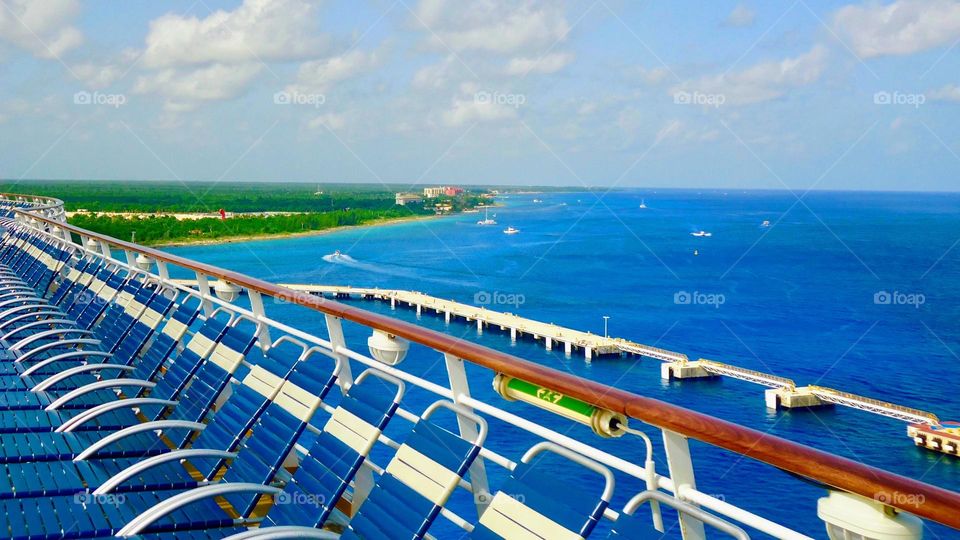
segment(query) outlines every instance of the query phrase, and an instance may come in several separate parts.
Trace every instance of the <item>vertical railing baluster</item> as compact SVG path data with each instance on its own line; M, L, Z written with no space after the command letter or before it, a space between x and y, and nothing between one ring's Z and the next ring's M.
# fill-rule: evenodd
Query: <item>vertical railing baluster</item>
M463 360L454 355L446 353L444 357L451 389L455 402L463 406L472 412L472 408L462 404L460 399L471 397L468 379L465 370L465 364ZM478 456L470 468L470 482L478 517L482 514L490 502L489 486L485 469L483 458ZM467 440L475 440L478 435L477 427L471 420L457 416L460 435Z
M675 487L675 496L679 496L683 488L696 489L693 466L687 437L668 430L662 430L666 454L670 475ZM686 514L680 514L679 519L683 540L705 540L705 534L704 527L702 522Z

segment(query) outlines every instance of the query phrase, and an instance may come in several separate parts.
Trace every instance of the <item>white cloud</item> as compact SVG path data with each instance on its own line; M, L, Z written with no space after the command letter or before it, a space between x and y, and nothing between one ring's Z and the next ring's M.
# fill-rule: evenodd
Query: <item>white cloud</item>
M146 43L144 62L146 67L159 68L216 63L243 63L301 59L316 55L323 47L323 42L314 31L317 17L313 3L301 0L245 0L242 5L231 11L218 10L201 19L174 14L168 14L151 21Z
M262 66L256 63L234 65L215 64L185 73L175 69L166 69L152 74L139 77L134 85L134 92L142 94L156 93L166 97L165 110L173 112L179 112L193 110L202 102L216 101L230 99L242 93L253 78L261 72Z
M80 6L78 0L48 0L43 2L34 0L5 0L0 11L0 39L7 41L18 47L28 51L36 57L48 59L58 58L70 50L75 48L83 42L83 35L72 23L79 14Z
M350 79L374 69L380 65L380 56L375 52L365 52L358 50L353 50L341 55L321 60L312 61L303 63L299 68L296 83L288 87L288 91L295 91L304 93L315 92L326 92L334 85L339 82Z
M517 117L517 107L494 99L492 94L479 90L477 86L472 84L462 84L461 89L461 96L453 99L451 108L442 113L442 123L450 128L478 122L493 122Z
M657 85L665 81L670 74L669 70L663 67L653 68L646 68L642 66L633 66L625 69L623 72L625 76L631 79L638 79L648 85L653 86Z
M752 25L755 19L755 12L747 6L743 4L738 4L724 21L724 26L739 27L747 27Z
M451 73L454 68L460 66L454 55L449 55L443 60L435 64L425 66L416 71L412 80L412 87L420 89L441 89L447 87L451 79Z
M872 2L867 4L846 6L838 10L834 16L834 24L838 32L850 45L857 54L865 58L892 55L906 55L949 44L960 38L960 3L950 0L900 0L885 5Z
M577 110L577 114L581 116L589 116L595 113L598 109L598 105L596 102L588 101L583 103L579 106Z
M346 126L346 117L342 114L328 113L317 116L308 122L308 127L315 129L325 127L334 130L340 130Z
M760 63L739 72L703 77L697 80L685 82L671 89L672 93L684 92L709 94L723 96L723 105L745 105L772 100L780 97L792 89L812 84L819 79L825 66L826 50L821 45L802 55L777 61Z
M481 2L464 2L452 0L421 0L416 9L415 25L426 27L427 40L434 48L444 50L448 47L456 51L475 50L506 54L525 51L537 51L546 50L566 37L569 27L561 4L534 0L515 2L504 0L485 0Z
M518 75L522 76L532 72L535 73L547 74L554 73L561 70L574 60L574 55L571 53L552 53L538 58L530 57L519 57L511 59L505 70L506 74L511 75Z
M100 89L105 88L120 78L123 72L119 66L110 64L83 63L72 66L71 70L85 83L87 88L94 89Z
M690 127L680 120L674 119L666 122L657 133L655 139L655 145L667 140L672 140L683 143L707 142L711 142L719 139L720 133L718 129L699 129Z
M931 99L945 101L960 101L960 86L953 84L949 84L939 89L927 92L926 95Z

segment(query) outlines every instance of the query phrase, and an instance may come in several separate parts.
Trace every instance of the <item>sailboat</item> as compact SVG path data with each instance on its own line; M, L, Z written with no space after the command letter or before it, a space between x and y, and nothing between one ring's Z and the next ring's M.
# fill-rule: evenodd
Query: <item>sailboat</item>
M647 207L647 205L645 203L645 199L643 199L642 198L641 203L639 206L640 209L646 209Z
M488 214L488 207L484 207L484 219L477 221L477 224L483 226L492 225L496 225L496 221L490 218Z

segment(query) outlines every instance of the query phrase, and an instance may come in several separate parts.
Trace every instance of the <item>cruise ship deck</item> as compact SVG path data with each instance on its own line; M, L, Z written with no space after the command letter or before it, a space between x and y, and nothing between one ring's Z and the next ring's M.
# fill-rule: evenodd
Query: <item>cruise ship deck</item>
M795 515L816 515L825 523L817 536L838 539L922 538L925 520L960 530L960 494L687 409L584 379L421 326L68 225L61 200L10 194L0 196L0 355L2 372L0 534L17 539L141 537L200 538L678 538L811 538L788 522L773 522L760 509L739 507L735 485L721 495L697 489L697 444L723 448L731 463L751 459L792 475L823 492L817 504L796 503ZM770 493L770 498L791 505L791 493Z

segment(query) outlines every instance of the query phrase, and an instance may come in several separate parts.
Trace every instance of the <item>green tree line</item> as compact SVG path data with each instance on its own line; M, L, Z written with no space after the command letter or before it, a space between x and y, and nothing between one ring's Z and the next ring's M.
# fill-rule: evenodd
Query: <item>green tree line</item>
M288 234L329 229L341 226L359 225L379 220L407 217L428 213L418 208L395 207L378 210L355 209L341 210L330 212L264 216L241 216L222 220L218 218L205 218L193 220L181 220L168 216L132 217L89 214L76 214L68 221L76 226L123 240L135 239L136 243L151 244L223 239L235 237Z

